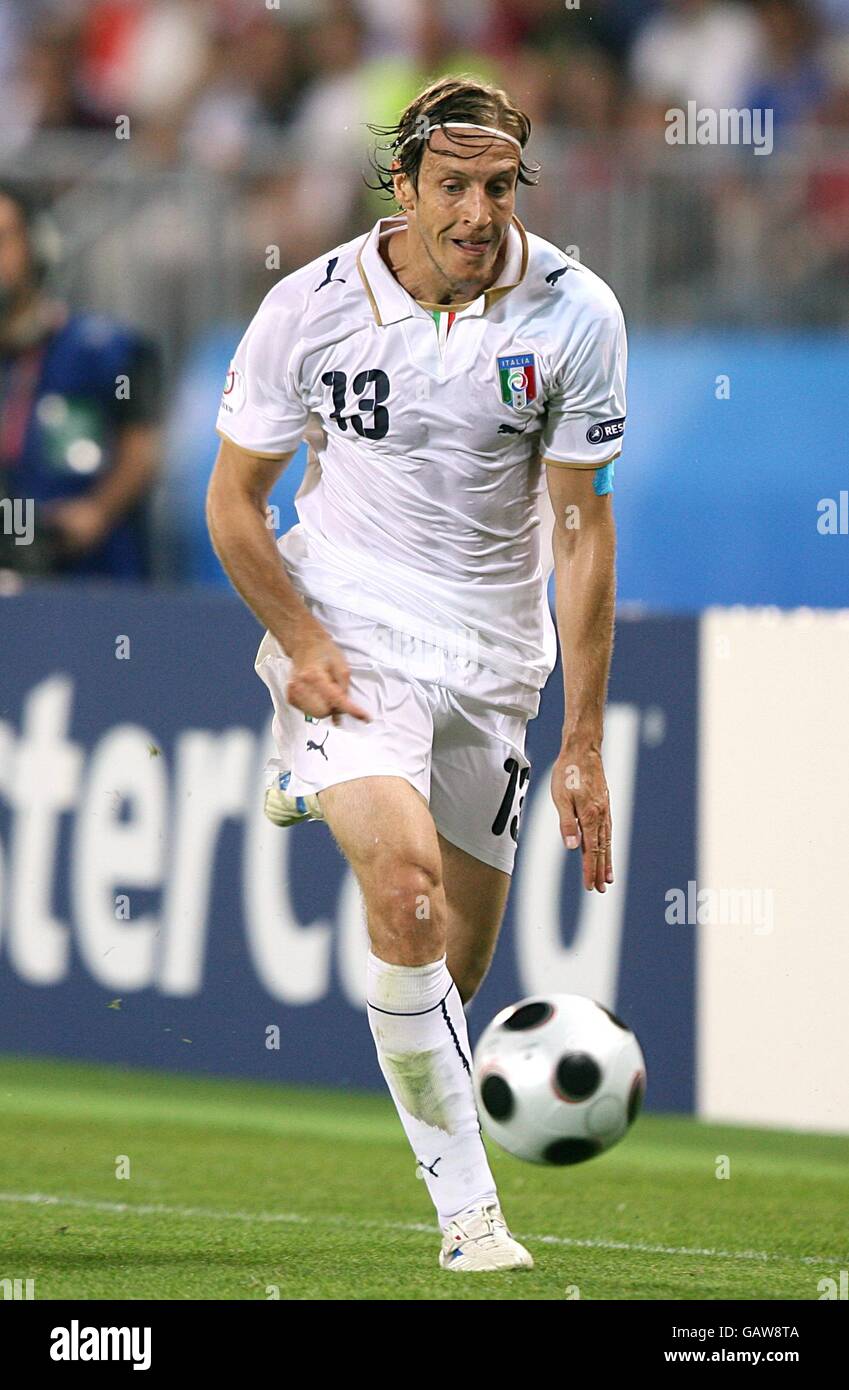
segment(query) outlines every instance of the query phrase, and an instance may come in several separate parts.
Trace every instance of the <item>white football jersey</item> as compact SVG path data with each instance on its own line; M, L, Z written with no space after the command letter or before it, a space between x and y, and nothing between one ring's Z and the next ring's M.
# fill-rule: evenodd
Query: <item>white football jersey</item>
M378 241L405 227L405 216L383 218L366 233L283 278L266 296L234 354L217 422L218 432L251 453L282 457L296 448L312 415L319 439L296 500L299 523L278 542L288 573L299 592L469 658L515 690L514 706L533 713L557 654L546 590L552 565L551 522L542 460L597 470L620 454L625 412L626 337L622 313L615 295L599 277L513 219L504 268L496 284L462 309L423 307L400 285L381 256Z

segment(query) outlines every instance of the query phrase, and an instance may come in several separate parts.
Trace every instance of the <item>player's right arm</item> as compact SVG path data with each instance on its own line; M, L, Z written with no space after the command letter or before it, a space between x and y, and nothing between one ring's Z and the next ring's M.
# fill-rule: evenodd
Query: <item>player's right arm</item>
M214 548L233 585L261 623L266 626L292 661L292 672L286 694L290 704L316 718L347 713L366 721L369 715L347 696L350 674L345 657L316 618L310 612L290 581L266 517L268 494L295 451L276 457L252 453L223 436L207 493L207 523Z
M291 582L266 519L268 493L303 439L309 416L307 392L303 377L304 337L310 301L301 276L297 272L277 283L264 299L237 348L229 369L216 427L222 441L208 491L207 516L212 543L235 588L293 662L286 698L299 710L316 718L347 713L365 721L369 716L348 698L349 669L341 651L304 603Z

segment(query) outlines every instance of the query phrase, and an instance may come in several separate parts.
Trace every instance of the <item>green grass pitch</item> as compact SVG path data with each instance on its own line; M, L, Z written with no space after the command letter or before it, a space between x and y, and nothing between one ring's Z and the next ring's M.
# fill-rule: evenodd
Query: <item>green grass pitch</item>
M437 1265L439 1241L429 1200L388 1096L298 1089L41 1060L0 1059L0 1278L34 1278L36 1299L231 1299L360 1300L507 1299L512 1300L819 1299L818 1280L835 1279L849 1261L845 1200L849 1139L701 1124L686 1118L643 1115L621 1146L575 1169L546 1169L517 1161L488 1146L508 1224L535 1255L535 1270L481 1276L442 1272ZM716 1178L719 1155L730 1159L730 1178ZM115 1177L121 1155L129 1158L130 1178Z

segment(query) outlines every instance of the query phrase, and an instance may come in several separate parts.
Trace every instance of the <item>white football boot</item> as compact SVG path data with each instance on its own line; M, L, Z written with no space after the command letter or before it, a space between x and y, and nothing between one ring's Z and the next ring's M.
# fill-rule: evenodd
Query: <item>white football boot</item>
M293 796L287 790L291 776L290 771L279 775L267 789L264 804L264 814L276 826L285 827L308 820L324 820L317 793L304 796Z
M444 1230L439 1262L442 1269L461 1271L491 1271L534 1267L530 1252L513 1238L508 1229L497 1201L491 1200L454 1217Z

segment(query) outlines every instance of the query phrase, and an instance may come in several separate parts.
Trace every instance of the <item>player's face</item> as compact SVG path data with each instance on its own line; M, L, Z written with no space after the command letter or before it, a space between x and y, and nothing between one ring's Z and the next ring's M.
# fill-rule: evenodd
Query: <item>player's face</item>
M490 282L514 213L519 154L508 142L483 135L480 141L453 142L447 131L437 129L425 151L419 173L418 191L409 223L431 263L452 287L464 286L473 292L482 290Z

